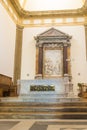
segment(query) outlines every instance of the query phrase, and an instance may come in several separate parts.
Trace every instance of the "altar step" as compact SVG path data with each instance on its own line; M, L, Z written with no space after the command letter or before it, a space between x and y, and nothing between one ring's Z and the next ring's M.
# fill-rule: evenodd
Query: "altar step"
M36 103L20 102L0 102L0 119L87 119L87 102L85 101L78 101L78 102L56 103L53 104L49 103Z
M39 113L44 113L49 112L47 113L53 112L51 113L60 112L87 112L87 107L79 107L81 108L78 107L74 107L70 106L63 108L65 107L61 107L57 106L59 107L55 107L49 108L48 106L44 107L45 106L41 107L36 107L38 106L34 107L25 107L27 106L23 107L19 107L21 106L17 107L13 108L14 107L6 107L8 106L4 107L6 108L0 107L0 112L3 112L1 113L6 112L18 112L23 113L21 112L28 113L26 112L34 113L38 112Z
M14 97L13 98L11 97L6 98L8 97L5 98L1 98L1 101L4 102L21 102L36 103L45 103L43 104L48 103L52 103L50 104L54 103L53 104L55 103L64 102L73 102L80 101L80 98L76 97L69 97L69 98L62 95L61 97L59 94L55 94L49 95L51 94L45 94L41 95L40 93L40 95L36 94L38 95L34 94L36 95L32 95L24 96Z

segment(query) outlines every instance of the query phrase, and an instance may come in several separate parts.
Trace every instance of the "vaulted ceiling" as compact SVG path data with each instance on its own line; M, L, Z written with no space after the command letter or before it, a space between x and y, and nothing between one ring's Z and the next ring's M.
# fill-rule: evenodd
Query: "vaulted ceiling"
M84 18L84 24L86 24L87 20L87 0L55 0L23 0L1 0L2 5L3 5L9 14L16 24L18 24L22 26L26 26L26 25L31 26L44 25L46 20L50 21L46 23L46 25L50 24L54 24L54 23L59 24L61 24L61 20L59 19L62 19L64 25L65 20L66 22L68 17L69 18L71 19L68 21L72 21L75 22L75 19L80 18ZM58 23L58 19L60 22Z

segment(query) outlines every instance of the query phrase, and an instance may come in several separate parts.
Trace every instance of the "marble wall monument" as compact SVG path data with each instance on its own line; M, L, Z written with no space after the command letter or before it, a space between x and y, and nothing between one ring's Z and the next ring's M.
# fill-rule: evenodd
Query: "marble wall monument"
M67 74L67 75L71 75L70 62L69 64L70 58L70 44L71 46L70 42L71 36L68 35L54 28L52 28L48 30L35 37L36 43L36 78L55 78L62 77Z

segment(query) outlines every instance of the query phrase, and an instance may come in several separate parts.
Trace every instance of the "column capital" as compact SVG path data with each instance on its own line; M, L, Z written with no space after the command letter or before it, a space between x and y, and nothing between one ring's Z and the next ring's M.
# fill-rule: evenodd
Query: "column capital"
M87 28L87 24L84 24L84 27Z
M21 30L25 29L24 28L23 26L17 25L16 24L16 29Z

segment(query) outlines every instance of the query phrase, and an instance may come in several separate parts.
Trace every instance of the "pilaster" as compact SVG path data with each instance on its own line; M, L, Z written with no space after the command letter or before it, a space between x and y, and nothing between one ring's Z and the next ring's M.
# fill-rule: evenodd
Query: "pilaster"
M16 36L15 47L15 51L14 64L14 75L13 82L15 86L17 84L17 80L20 79L21 75L21 61L22 49L22 45L23 31L23 27L17 25L16 28Z

